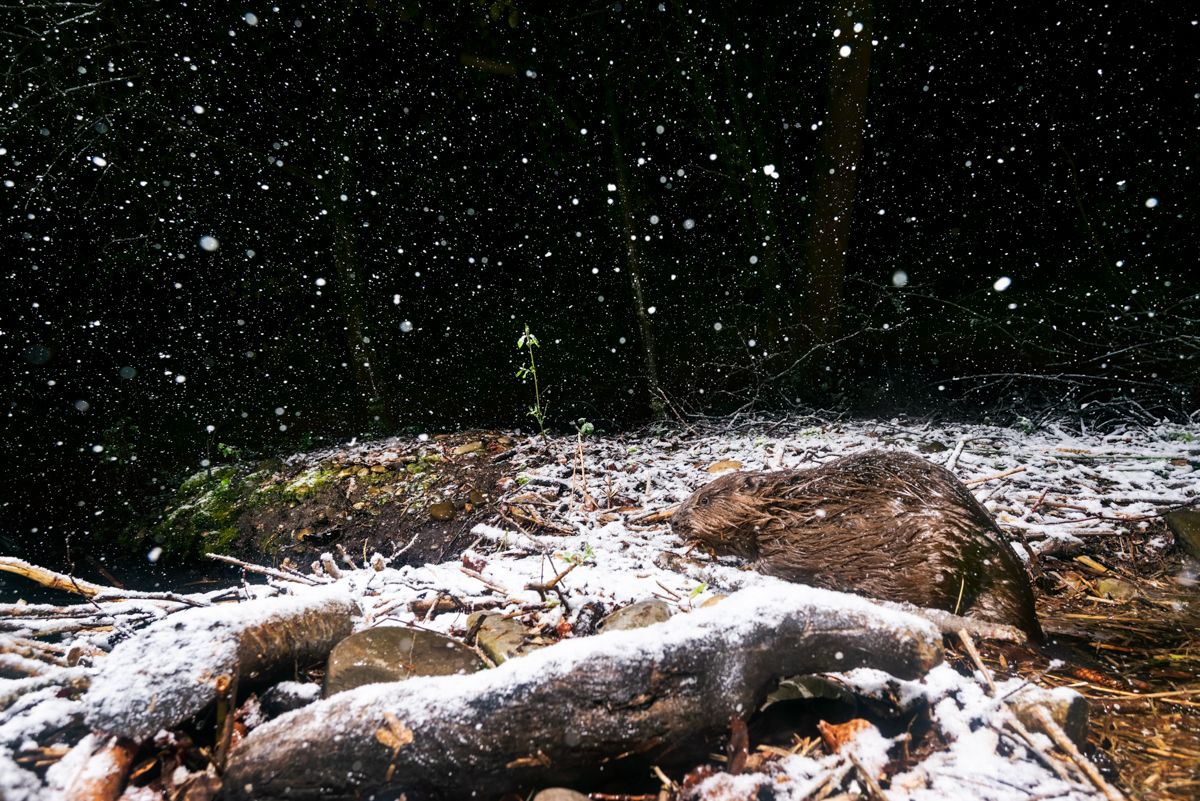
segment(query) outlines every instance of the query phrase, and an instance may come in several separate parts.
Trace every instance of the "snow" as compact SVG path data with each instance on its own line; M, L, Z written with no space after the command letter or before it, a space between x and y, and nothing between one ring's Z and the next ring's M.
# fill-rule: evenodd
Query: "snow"
M684 560L686 547L663 522L638 522L650 513L667 510L715 475L707 469L719 461L738 461L747 470L811 467L839 456L872 448L910 450L943 465L957 452L953 468L1008 531L1019 533L1033 550L1143 524L1165 508L1195 502L1200 489L1194 465L1200 455L1200 430L1171 425L1101 432L1059 423L1027 431L997 426L900 421L807 421L735 421L724 428L688 432L650 431L618 437L583 437L583 465L578 464L576 437L551 439L548 459L536 440L519 444L511 460L519 478L502 489L509 505L526 498L552 526L535 533L497 519L473 529L478 540L460 561L345 571L338 582L317 587L278 581L290 597L248 601L234 620L262 619L258 604L303 604L336 595L358 604L357 626L416 625L455 635L466 629L466 611L418 618L409 603L440 595L502 603L497 611L515 611L523 605L541 609L527 619L553 626L593 601L608 609L657 596L674 606L675 618L657 629L569 639L475 676L409 680L403 692L413 698L429 688L461 685L462 700L484 688L516 688L545 671L559 671L610 648L651 658L667 643L699 625L729 632L747 615L770 616L794 604L828 599L821 591L788 584L744 570L734 561ZM1091 787L1065 783L1001 730L1006 712L972 679L941 665L919 681L901 681L874 670L850 670L839 681L865 696L888 689L904 706L926 702L949 744L887 782L890 799L975 798L996 801L1042 795L1062 799L1096 798ZM0 796L54 798L52 791L35 792L37 776L14 763L12 756L57 727L99 709L131 722L151 703L171 703L170 682L191 681L210 663L154 645L182 625L210 643L209 655L229 647L228 604L174 613L97 659L92 686L81 702L59 697L55 687L32 691L0 713ZM760 775L711 777L700 797L741 797L732 789L770 781L778 798L802 798L846 765L841 754L772 760ZM337 457L370 465L434 443L426 437L359 442L291 458L293 466ZM868 735L852 746L861 763L874 770L898 752L899 745ZM543 608L540 594L526 585L550 580L574 564L560 582L569 607ZM396 687L377 684L317 704L362 705L364 710ZM132 620L120 610L148 609L138 601L104 603L112 619ZM28 619L22 636L43 636L53 620ZM837 596L846 613L879 606L848 596ZM109 634L80 636L78 641L107 650ZM700 608L717 593L731 596L713 608ZM430 706L426 714L455 714L460 710ZM257 730L289 725L287 715ZM583 474L594 506L583 502ZM279 591L278 587L258 586L259 596ZM1001 698L1017 685L1000 684ZM0 680L0 696L14 682Z
M234 606L220 605L179 612L117 645L103 662L83 699L87 720L95 728L139 740L148 739L162 726L174 725L201 710L215 698L214 679L234 672L239 659L239 633L252 626L270 627L271 621L306 612L342 607L348 615L354 606L344 589L323 587L294 595L251 600Z

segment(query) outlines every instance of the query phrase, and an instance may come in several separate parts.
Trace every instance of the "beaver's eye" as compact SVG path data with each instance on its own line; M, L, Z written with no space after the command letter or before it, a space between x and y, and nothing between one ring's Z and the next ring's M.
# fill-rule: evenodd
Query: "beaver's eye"
M707 496L702 496L699 500L699 505L706 506L710 505L711 499Z

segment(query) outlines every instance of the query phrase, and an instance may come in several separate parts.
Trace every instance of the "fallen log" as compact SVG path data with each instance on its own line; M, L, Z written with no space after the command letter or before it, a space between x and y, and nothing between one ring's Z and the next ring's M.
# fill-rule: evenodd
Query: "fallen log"
M781 676L872 666L900 677L917 678L942 660L941 637L933 624L908 614L885 609L854 596L792 585L744 590L720 603L646 628L566 641L471 676L434 677L360 687L285 715L253 731L231 755L222 791L229 799L352 799L387 791L388 797L425 798L493 797L521 787L565 781L601 766L615 767L629 753L655 758L727 727L731 716L750 716Z
M141 743L161 729L173 727L209 706L236 675L244 685L274 672L323 659L336 643L351 633L355 603L345 591L311 590L297 596L277 597L182 611L152 625L117 646L104 661L83 699L86 721L96 730Z

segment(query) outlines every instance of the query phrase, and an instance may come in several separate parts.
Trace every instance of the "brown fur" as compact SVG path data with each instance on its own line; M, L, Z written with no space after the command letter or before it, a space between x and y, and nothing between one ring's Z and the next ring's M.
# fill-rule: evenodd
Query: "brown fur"
M838 459L814 469L761 473L739 472L723 476L696 490L671 518L674 532L723 553L746 558L762 573L812 585L951 611L1017 626L1039 642L1042 638L1028 576L999 527L966 487L949 471L911 454L871 451Z

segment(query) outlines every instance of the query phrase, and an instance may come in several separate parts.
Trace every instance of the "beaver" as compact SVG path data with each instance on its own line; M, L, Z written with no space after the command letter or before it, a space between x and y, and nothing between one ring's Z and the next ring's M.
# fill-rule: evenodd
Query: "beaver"
M672 516L672 530L683 538L703 544L719 554L741 556L764 574L820 587L946 610L1019 627L1035 642L1043 642L1028 575L999 526L965 486L949 471L912 454L874 450L837 459L813 469L730 473L696 490Z

